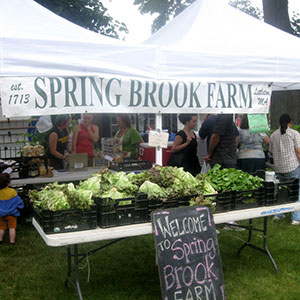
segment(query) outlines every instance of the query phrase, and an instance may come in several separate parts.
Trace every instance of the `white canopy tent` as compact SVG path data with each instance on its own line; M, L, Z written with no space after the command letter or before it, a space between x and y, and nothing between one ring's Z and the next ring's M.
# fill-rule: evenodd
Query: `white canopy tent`
M180 80L184 77L193 80L231 81L242 82L268 82L273 84L273 90L294 89L300 89L300 39L292 35L282 31L242 12L219 0L196 0L194 3L143 43L150 45L156 45L160 47L160 74L162 78Z
M77 76L107 74L111 75L132 76L139 78L153 78L153 68L156 52L153 46L147 47L140 45L129 45L119 40L107 37L85 29L58 16L32 0L0 0L0 76L68 76L73 75Z
M225 4L219 0L198 0L192 5L149 39L144 45L133 45L96 34L71 23L50 12L32 0L1 0L0 5L0 84L3 112L6 117L68 113L94 112L163 113L194 112L203 113L211 112L221 113L264 113L268 111L271 91L270 84L276 89L298 88L300 84L300 40L263 23Z

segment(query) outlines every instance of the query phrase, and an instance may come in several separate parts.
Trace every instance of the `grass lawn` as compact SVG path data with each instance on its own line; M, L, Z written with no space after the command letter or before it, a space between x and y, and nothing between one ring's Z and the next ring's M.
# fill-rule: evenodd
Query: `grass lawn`
M218 236L225 282L226 300L300 300L300 227L290 225L290 216L280 221L273 221L270 217L268 224L268 245L280 271L277 275L268 257L264 254L253 249L247 248L242 251L241 256L237 258L237 251L247 237L247 232L227 231L223 230L218 226L221 232ZM81 262L80 278L81 288L85 300L156 300L161 299L161 294L158 270L155 261L154 241L152 235L147 235L123 240L90 256L88 261ZM66 247L53 248L46 245L30 223L18 226L17 237L17 245L9 246L7 232L3 244L0 248L0 300L22 300L26 299L35 300L69 300L78 299L76 294L72 287L64 288L64 282L67 269L66 256ZM80 252L88 251L103 244L102 242L79 245ZM262 233L256 232L254 238L258 245L262 245ZM255 219L254 224L262 227L262 219Z

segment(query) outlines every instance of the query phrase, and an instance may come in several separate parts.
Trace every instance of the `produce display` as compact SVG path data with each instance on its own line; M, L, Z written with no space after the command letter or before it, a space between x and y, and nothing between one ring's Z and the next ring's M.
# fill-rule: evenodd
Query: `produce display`
M94 203L92 196L93 195L92 190L84 189L79 186L75 188L74 183L65 184L51 183L46 186L40 190L29 190L29 196L30 200L33 204L33 207L40 210L47 210L54 211L70 209L89 209Z
M258 188L262 186L263 179L257 176L250 175L250 174L241 170L230 168L223 168L222 170L220 164L215 164L213 168L208 171L207 176L208 174L208 179L210 183L216 191L220 192L221 191L242 191L253 190Z
M93 197L110 198L114 200L136 197L138 193L146 193L150 201L159 199L165 201L171 198L176 198L184 196L203 194L212 194L216 193L205 175L201 175L194 177L189 173L184 171L183 168L171 167L162 167L156 166L156 167L138 174L132 173L127 174L124 172L112 172L107 169L103 170L84 181L75 187L72 183L66 184L61 184L55 183L49 184L40 190L30 190L29 195L34 208L54 211L75 208L84 209L88 209L94 204ZM125 205L130 203L125 200L119 203Z
M204 204L213 206L211 203L216 201L216 197L202 197L206 195L215 195L217 192L230 191L252 190L262 186L262 179L248 174L240 170L232 169L221 169L219 165L215 165L207 174L199 174L195 177L181 168L167 166L167 167L156 166L151 169L137 174L133 172L128 174L124 172L113 172L107 169L103 170L84 181L80 182L76 187L71 183L67 184L61 184L55 183L49 184L40 190L33 190L28 193L35 209L55 211L69 209L89 209L94 203L93 197L108 198L113 200L111 201L120 200L119 204L124 205L131 204L131 201L126 199L136 197L139 193L146 193L150 202L158 200L165 201L182 197L194 195L190 203L192 205Z

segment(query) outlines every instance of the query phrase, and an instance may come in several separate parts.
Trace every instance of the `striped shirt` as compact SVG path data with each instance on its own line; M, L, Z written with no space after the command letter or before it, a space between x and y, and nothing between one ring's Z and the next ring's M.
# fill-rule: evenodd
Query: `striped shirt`
M300 164L300 162L297 157L295 150L300 147L300 135L298 131L288 128L287 127L286 133L282 135L279 128L272 134L270 138L270 143L269 150L273 156L275 172L278 173L287 173L295 170Z

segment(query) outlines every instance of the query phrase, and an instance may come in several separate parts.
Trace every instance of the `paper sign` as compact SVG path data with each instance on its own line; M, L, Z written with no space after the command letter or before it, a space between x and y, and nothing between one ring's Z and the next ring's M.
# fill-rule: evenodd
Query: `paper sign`
M168 143L169 135L168 133L155 131L150 131L149 134L149 140L148 142L149 146L158 147L166 148L168 147Z
M80 163L75 163L74 166L75 169L79 169L84 167L84 165L81 161Z
M109 161L113 161L113 157L109 156L110 155L105 155L104 158L105 159Z
M268 122L266 114L250 114L248 115L249 131L251 133L268 132L269 130Z

